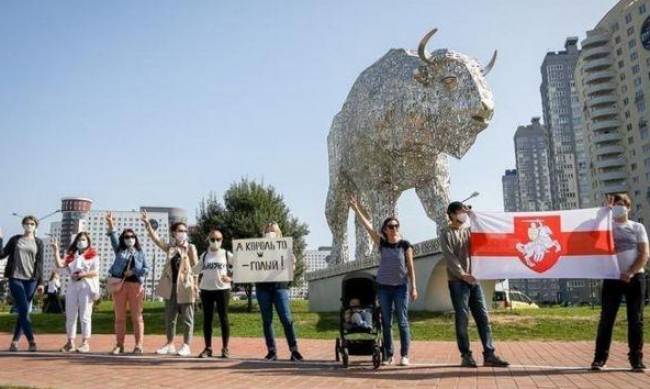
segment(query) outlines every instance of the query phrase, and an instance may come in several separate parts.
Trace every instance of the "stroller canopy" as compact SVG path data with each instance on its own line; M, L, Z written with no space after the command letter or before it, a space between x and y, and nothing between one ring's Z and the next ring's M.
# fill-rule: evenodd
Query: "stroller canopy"
M376 287L375 276L366 272L359 271L348 274L343 279L342 284L341 301L343 306L345 307L349 306L350 301L353 297L359 299L362 306L374 306L376 301Z

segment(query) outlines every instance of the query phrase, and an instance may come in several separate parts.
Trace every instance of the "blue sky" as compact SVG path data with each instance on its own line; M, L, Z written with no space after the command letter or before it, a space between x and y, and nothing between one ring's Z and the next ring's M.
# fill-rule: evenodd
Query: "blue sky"
M502 210L501 176L505 168L514 168L513 135L518 124L527 124L532 116L541 115L539 67L546 51L562 49L566 36L578 35L581 39L616 2L612 0L567 0L343 1L191 1L64 1L54 2L9 0L0 2L0 165L3 183L0 193L0 227L8 234L20 231L19 221L11 213L43 215L59 207L61 196L79 195L94 199L94 209L134 209L141 205L183 206L192 216L200 200L211 191L221 194L231 183L242 177L264 181L282 192L295 215L310 225L309 245L329 245L331 237L323 214L328 182L326 138L333 116L337 113L357 75L393 47L415 49L421 36L433 26L439 29L429 49L446 47L488 61L494 48L499 50L499 60L488 78L497 102L493 122L462 161L452 161L452 198L463 198L476 189L482 194L472 202L477 209ZM413 191L408 191L399 201L403 232L413 242L433 237L434 225L427 218Z

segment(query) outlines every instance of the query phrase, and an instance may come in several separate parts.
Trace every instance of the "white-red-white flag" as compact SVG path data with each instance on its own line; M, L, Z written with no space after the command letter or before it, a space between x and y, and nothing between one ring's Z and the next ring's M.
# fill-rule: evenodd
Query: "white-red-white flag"
M574 278L617 279L621 276L614 248L611 211L607 208L593 208L564 211L533 212L521 213L489 212L470 212L471 232L471 273L478 279L535 278Z

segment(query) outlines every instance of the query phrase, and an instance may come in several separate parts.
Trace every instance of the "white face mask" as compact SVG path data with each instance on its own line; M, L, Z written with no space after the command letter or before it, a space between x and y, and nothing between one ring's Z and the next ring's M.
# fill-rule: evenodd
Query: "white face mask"
M35 225L31 225L25 224L24 226L23 224L24 231L27 233L33 233L35 231L36 227Z
M467 220L468 216L466 213L459 213L461 214L457 214L456 217L459 222L464 224Z
M127 248L131 248L134 247L136 241L135 238L128 238L123 240Z
M277 237L277 233L273 231L272 232L268 232L264 234L264 237L267 238L275 238Z
M188 240L187 239L188 236L186 232L177 232L179 233L175 233L175 238L178 243L183 243Z
M612 207L612 214L614 218L622 218L627 215L628 211L627 207L619 205Z
M85 250L88 246L88 241L86 240L79 240L76 246L78 250Z
M218 250L222 245L222 241L210 241L210 248L213 250Z

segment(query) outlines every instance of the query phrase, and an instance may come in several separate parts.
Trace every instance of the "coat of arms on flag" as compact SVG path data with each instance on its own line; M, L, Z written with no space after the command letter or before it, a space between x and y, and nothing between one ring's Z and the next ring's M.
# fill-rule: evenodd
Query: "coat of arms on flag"
M479 279L532 278L607 278L618 279L620 274L613 241L611 212L606 208L594 208L565 211L532 212L520 213L492 212L472 212L470 216L471 226L471 238L472 274Z

